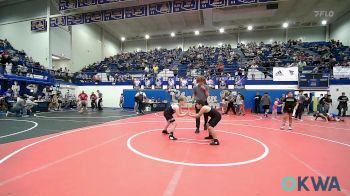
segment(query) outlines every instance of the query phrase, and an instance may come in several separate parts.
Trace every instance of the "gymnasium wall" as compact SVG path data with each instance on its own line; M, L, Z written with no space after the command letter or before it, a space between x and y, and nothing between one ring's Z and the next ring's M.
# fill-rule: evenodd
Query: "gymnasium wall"
M330 37L331 39L340 40L344 45L349 46L350 44L349 34L350 30L350 12L348 12L348 13L339 18L339 19L330 25Z
M112 107L114 108L119 107L120 95L123 91L125 89L133 89L133 86L101 86L98 85L94 86L76 86L75 91L77 97L84 89L84 92L88 94L90 97L91 92L94 92L96 95L97 90L101 90L100 91L103 95L103 106L106 107Z
M72 46L71 71L77 71L85 66L102 60L107 57L117 54L120 50L120 42L112 35L95 24L85 24L83 25L78 25L72 26Z
M57 28L50 28L50 41L51 53L56 56L63 57L69 59L73 58L72 57L72 42L70 28L66 27L61 27Z
M30 20L40 18L46 17L47 11L47 1L43 0L30 0L19 3L1 7L0 10L0 39L7 39L15 48L20 50L23 49L27 52L28 55L33 57L34 60L40 62L43 66L49 67L49 32L31 32Z

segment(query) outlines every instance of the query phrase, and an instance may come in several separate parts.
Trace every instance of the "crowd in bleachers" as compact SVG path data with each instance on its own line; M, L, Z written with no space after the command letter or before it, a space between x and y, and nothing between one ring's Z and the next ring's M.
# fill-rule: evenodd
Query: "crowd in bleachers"
M40 63L36 62L30 57L22 50L18 50L14 49L10 43L6 40L7 39L3 40L0 39L0 77L4 77L4 74L10 75L27 76L27 74L40 74L40 75L44 74L48 75L48 70L43 67Z
M266 44L262 42L259 43L253 42L245 44L239 44L238 46L243 52L248 64L249 68L255 69L262 68L261 70L266 73L271 72L273 67L299 67L300 72L304 71L308 73L330 73L334 66L350 66L349 55L350 57L349 47L343 46L341 42L332 40L329 42L302 42L299 40L290 40L285 43L276 41L271 44Z
M185 51L180 48L174 49L154 49L147 52L139 51L122 53L106 58L100 62L96 62L86 66L81 70L75 73L71 73L67 68L60 68L56 70L49 70L45 68L26 54L23 50L17 50L13 48L9 42L5 39L0 41L0 77L4 77L4 74L10 75L27 76L34 74L51 76L57 79L69 82L79 81L88 82L102 82L102 72L107 79L107 81L120 82L131 80L133 76L153 77L165 69L172 71L174 76L187 77L195 77L199 75L212 76L216 76L247 75L249 69L259 70L267 76L272 73L272 67L299 67L299 70L309 73L332 73L333 66L350 66L350 52L349 47L343 45L341 42L332 40L329 42L303 42L299 40L291 40L287 42L274 42L270 44L252 42L247 44L239 43L235 49L228 44L225 44L219 47L194 46Z

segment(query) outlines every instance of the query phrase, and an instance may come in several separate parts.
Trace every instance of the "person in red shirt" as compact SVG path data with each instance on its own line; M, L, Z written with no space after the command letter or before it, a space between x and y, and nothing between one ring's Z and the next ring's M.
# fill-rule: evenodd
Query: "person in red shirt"
M88 96L83 90L78 96L79 100L80 98L81 106L81 110L78 112L82 112L80 113L87 111L87 102Z
M96 93L95 95L93 91L91 95L90 94L91 106L91 107L93 111L96 107L96 102L97 98Z

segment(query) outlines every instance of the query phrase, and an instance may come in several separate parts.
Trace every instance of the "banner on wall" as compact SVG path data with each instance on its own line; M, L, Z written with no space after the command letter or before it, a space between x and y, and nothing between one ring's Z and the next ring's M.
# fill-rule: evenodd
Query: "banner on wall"
M141 6L137 6L125 8L125 18L129 18L142 17L147 16L147 5L143 5Z
M53 27L66 26L66 16L57 16L59 17L50 18L50 27Z
M42 31L46 31L47 29L47 23L45 19L41 20L39 20L31 21L31 31L35 31L39 32Z
M73 9L77 7L76 2L76 0L60 0L59 3L59 10L64 10Z
M179 86L180 89L188 89L188 79L186 78L180 78L179 81L180 85Z
M335 66L334 68L333 66L333 75L335 79L346 78L350 78L350 67Z
M149 7L149 15L159 15L163 14L172 13L172 2L170 1L166 2L165 2L150 4Z
M228 4L229 6L240 5L252 4L257 3L257 0L228 0Z
M227 0L201 0L200 3L200 9L216 8L225 7L227 4Z
M235 77L235 88L239 89L243 89L245 86L246 77L241 75L242 76L238 75L236 76Z
M104 21L119 20L124 19L124 9L114 9L110 10L105 10L103 15L104 15Z
M215 85L216 81L215 83L215 78L211 77L207 77L206 79L206 83L209 88L211 89L215 89Z
M73 25L84 24L84 14L77 14L75 15L71 15L67 16L67 25Z
M145 78L144 81L144 89L151 89L153 84L154 83L153 78Z
M190 11L195 11L200 9L204 9L217 8L228 6L235 6L252 4L261 3L273 2L277 0L177 0L169 1L168 1L138 6L114 9L88 13L64 16L58 21L56 16L52 21L50 18L50 27L56 27L68 25L72 25L105 21L118 20L129 18L143 17L153 15L159 15L171 13L185 12ZM123 2L127 0L60 0L59 5L60 10L65 10L72 9L100 4L106 4L108 3Z
M134 78L133 81L133 88L136 89L140 89L141 87L141 79L139 78Z
M228 79L228 77L220 77L218 78L219 86L218 84L220 90L221 89L227 89L228 87L228 83L227 85Z
M298 67L286 67L288 68L280 67L274 67L273 70L273 81L298 81Z
M97 4L97 0L77 0L77 7L83 7L95 5Z
M175 89L175 78L173 77L169 77L167 81L168 81L168 89Z
M160 78L156 78L155 85L155 89L162 89L162 85L163 81L162 78L158 77Z
M98 0L98 4L105 4L109 3L122 2L126 0L124 0Z
M193 11L198 10L198 1L196 0L177 0L173 1L173 12L180 12Z
M91 23L98 22L102 22L102 13L101 11L97 11L95 12L85 13L84 15L84 19L85 23Z

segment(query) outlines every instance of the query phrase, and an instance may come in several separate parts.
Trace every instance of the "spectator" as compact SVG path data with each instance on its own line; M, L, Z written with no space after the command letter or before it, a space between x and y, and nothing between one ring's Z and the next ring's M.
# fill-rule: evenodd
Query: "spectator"
M88 96L83 90L78 96L79 103L81 107L77 110L81 113L88 111L87 110L87 102L86 104Z
M254 98L254 104L255 102L254 108L254 112L258 114L259 112L260 114L260 109L261 95L260 96L259 92L257 92L255 97Z
M96 93L95 95L93 91L91 95L90 94L91 106L92 110L96 109L97 107L96 102L97 98Z
M337 108L338 110L338 116L341 117L341 116L344 117L346 116L346 111L347 113L348 107L347 102L349 101L348 97L345 94L345 92L342 92L342 95L338 97L338 101L339 103Z
M271 103L271 98L267 92L265 92L261 99L261 103L263 107L264 111L264 115L267 119L269 111Z
M121 111L124 111L123 107L124 103L124 99L123 92L120 97L119 106L121 109Z
M324 102L324 110L327 114L329 111L330 107L332 104L332 102L331 95L328 94L325 99Z
M102 111L103 110L102 105L102 103L103 99L102 101L103 95L98 89L97 91L98 97L98 101L97 106L99 111Z
M301 120L301 117L304 111L304 103L306 99L305 96L304 96L302 91L300 91L298 96L297 103L298 101L298 106L296 110L295 117L294 115L295 119L297 119Z
M26 104L25 97L23 96L19 97L17 97L17 99L16 103L15 103L10 111L7 111L6 116L14 115L18 117L28 117L26 108Z

